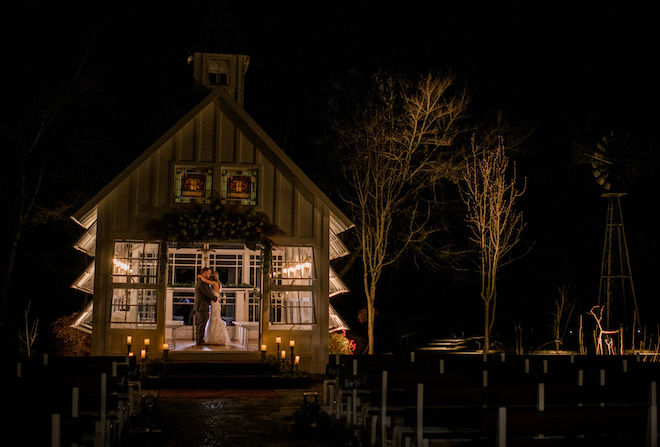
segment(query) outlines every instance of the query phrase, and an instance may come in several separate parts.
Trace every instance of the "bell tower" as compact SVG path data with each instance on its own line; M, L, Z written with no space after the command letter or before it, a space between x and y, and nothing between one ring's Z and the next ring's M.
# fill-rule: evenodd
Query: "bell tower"
M241 107L243 107L245 74L248 68L250 58L246 55L195 52L192 57L194 79L202 85L211 89L220 88L224 88L230 96L232 96Z

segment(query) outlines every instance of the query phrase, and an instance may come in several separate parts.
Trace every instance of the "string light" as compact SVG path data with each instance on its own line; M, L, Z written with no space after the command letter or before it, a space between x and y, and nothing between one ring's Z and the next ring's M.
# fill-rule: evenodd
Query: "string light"
M115 258L114 257L113 262L114 266L125 272L129 272L132 273L133 271L130 264L122 262Z

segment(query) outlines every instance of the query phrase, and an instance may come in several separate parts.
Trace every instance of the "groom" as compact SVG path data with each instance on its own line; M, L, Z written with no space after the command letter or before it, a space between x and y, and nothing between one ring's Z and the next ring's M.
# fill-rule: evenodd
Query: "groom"
M205 327L209 317L210 300L217 301L217 297L212 292L211 286L201 280L198 280L195 287L195 298L194 307L196 336L196 345L203 345L204 343ZM213 270L209 267L203 267L200 274L206 279L210 278Z

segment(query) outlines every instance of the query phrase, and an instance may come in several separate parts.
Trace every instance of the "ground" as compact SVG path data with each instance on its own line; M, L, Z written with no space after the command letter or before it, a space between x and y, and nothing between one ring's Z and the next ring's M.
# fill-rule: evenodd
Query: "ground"
M316 391L321 395L321 384L313 384L309 389L243 390L228 389L210 390L159 390L155 399L155 413L157 421L154 425L162 427L162 438L152 443L144 442L148 435L131 437L126 444L132 446L162 446L209 447L230 446L235 447L264 446L268 447L297 446L321 447L343 445L335 440L309 433L302 433L294 423L294 414L302 407L305 392Z

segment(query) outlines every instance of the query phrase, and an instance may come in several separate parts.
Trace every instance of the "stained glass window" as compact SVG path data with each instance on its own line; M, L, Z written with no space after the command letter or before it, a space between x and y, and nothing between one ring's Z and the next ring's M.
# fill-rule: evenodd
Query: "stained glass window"
M176 167L175 172L175 203L192 203L205 204L210 203L211 199L213 179L213 168Z
M221 203L238 203L242 205L256 205L257 193L257 169L223 169L221 177Z

